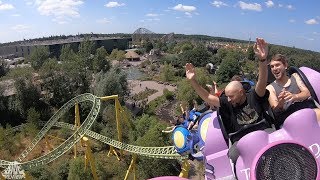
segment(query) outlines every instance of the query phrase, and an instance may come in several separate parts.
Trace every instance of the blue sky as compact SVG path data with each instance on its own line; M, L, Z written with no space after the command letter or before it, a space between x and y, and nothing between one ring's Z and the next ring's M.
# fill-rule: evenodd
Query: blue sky
M280 1L276 0L269 1L255 0L230 1L224 0L220 1L208 0L125 0L117 1L91 0L0 0L0 43L25 39L34 38L52 35L67 35L81 33L133 33L138 27L143 27L157 33L165 33L200 34L233 38L248 40L249 38L262 37L266 39L270 43L296 47L320 52L320 0L284 0Z

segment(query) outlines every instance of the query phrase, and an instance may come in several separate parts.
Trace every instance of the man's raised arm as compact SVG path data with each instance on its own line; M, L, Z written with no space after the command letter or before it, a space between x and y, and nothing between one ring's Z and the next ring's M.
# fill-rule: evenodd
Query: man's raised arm
M254 46L254 51L257 57L258 57L259 69L259 73L258 80L256 85L255 90L258 96L263 97L265 94L266 90L268 73L267 68L267 64L268 48L268 44L261 38L256 38L256 42Z
M195 78L196 75L194 66L190 63L187 63L185 67L186 71L186 76L190 83L193 88L196 92L203 100L211 105L218 107L220 107L220 102L218 97L214 95L211 94L198 83Z

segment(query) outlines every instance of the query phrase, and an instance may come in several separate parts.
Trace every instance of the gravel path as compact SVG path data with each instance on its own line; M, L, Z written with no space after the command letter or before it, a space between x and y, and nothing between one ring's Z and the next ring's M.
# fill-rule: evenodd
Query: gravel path
M163 91L165 88L169 90L170 91L175 91L177 88L173 86L169 85L161 84L155 81L148 81L132 80L128 80L130 90L130 94L133 95L143 91L147 89L145 88L157 90L157 92L149 96L148 95L148 99L147 103L148 103L158 97L163 95Z

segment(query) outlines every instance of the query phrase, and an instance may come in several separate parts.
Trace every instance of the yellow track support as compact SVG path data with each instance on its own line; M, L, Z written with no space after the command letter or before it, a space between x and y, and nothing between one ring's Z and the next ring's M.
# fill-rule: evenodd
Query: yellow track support
M5 180L5 178L0 171L0 180Z
M133 179L136 180L136 154L134 154L132 158L132 160L128 169L125 176L124 180L127 180L129 176L129 173L132 172L133 174Z
M100 97L101 100L104 101L108 100L113 99L115 100L115 104L116 118L117 127L118 137L118 141L121 142L122 142L122 131L120 121L122 114L123 110L120 104L118 97L118 95L114 95L110 96ZM112 154L116 155L118 160L120 160L119 157L116 152L114 148L115 147L110 146L110 149L108 153L108 157ZM121 148L120 152L120 156L124 155L123 154L123 150Z
M94 180L98 180L98 177L96 171L95 163L94 158L93 158L91 149L89 139L86 137L84 137L82 138L84 143L86 147L85 156L85 169L86 169L88 164L90 163L91 170L93 177Z
M47 134L45 137L45 143L49 150L50 151L54 150L53 149L53 148L49 141L48 136Z
M25 180L31 180L31 178L29 174L27 173L25 173Z
M109 153L108 151L107 157L110 157L111 155L115 155L118 161L120 161L121 160L117 152L113 146L110 146Z
M182 169L179 175L179 177L186 178L188 178L188 174L190 169L190 162L189 164L188 159L185 159L182 163L182 168L180 169Z
M77 103L75 103L75 129L74 129L75 131L80 128L81 125L80 120L79 104ZM77 144L78 144L77 142L74 146L74 158L78 157L77 156ZM81 138L80 143L81 141L81 145L83 145L82 140Z

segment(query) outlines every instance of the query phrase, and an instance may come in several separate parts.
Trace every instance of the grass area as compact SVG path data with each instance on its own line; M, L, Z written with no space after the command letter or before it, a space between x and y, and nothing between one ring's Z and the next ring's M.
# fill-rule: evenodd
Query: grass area
M166 100L165 96L160 96L149 103L146 110L145 111L146 114L155 115L156 108L162 104L163 104L167 101Z
M157 90L151 89L146 89L145 91L139 92L139 93L134 95L132 98L136 101L143 100L147 98L148 96L153 94L157 92Z

